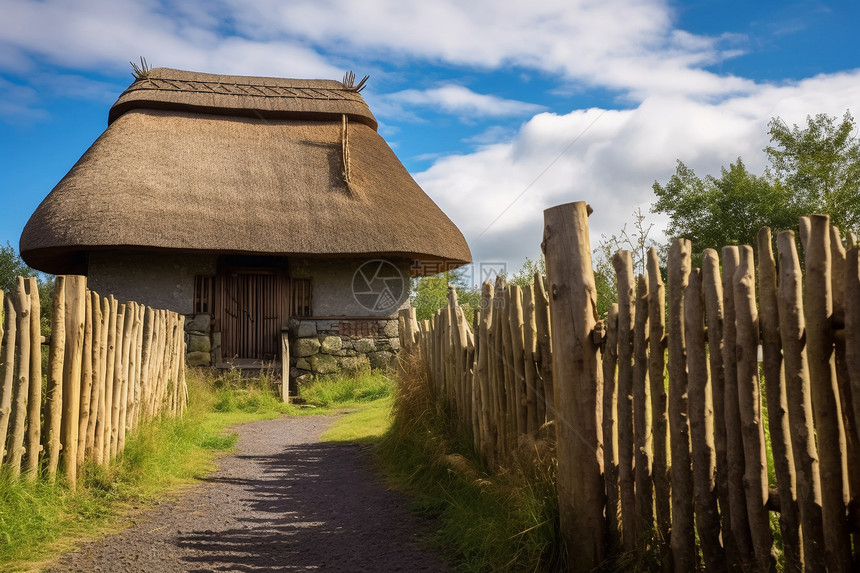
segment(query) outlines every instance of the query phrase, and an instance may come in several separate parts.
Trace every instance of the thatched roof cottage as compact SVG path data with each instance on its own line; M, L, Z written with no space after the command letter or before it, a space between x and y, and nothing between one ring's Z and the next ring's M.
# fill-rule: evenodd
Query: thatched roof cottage
M198 363L208 362L210 352L215 363L279 359L282 330L291 325L295 339L293 362L302 370L323 372L373 359L373 354L396 350L396 323L390 320L407 300L408 276L420 276L469 263L472 255L460 231L414 181L378 132L375 118L352 82L212 75L159 68L143 71L110 109L106 130L37 208L22 233L19 252L30 266L53 274L86 274L93 290L190 315L189 355Z

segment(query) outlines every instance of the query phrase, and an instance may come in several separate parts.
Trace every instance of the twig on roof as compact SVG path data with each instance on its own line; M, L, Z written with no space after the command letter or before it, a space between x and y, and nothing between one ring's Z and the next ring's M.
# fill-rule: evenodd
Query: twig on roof
M140 80L148 77L151 68L148 64L145 58L142 55L140 58L140 66L133 62L130 62L133 70L132 74L135 80Z
M370 76L366 75L357 85L354 84L355 80L355 76L354 72L350 70L344 74L343 82L344 88L351 91L360 92L364 89L366 83Z

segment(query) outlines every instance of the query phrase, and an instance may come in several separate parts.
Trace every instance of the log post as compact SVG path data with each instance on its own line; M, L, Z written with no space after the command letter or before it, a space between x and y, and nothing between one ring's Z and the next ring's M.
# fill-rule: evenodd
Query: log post
M94 440L93 444L94 454L94 461L99 465L104 465L104 446L105 431L109 414L107 398L107 366L110 307L109 299L96 294L94 298L100 308L99 335L98 378L99 389L97 419L94 430Z
M111 294L106 300L108 312L107 329L107 345L105 359L105 412L103 434L103 465L108 466L115 451L112 447L115 424L114 426L113 406L115 393L116 373L115 363L116 359L116 351L118 308L118 302Z
M801 525L804 569L809 572L825 570L826 566L821 500L821 484L819 474L819 463L814 431L809 373L806 349L806 324L804 316L802 289L802 274L793 230L778 233L777 242L779 257L778 308L781 343L783 350L787 405Z
M100 297L96 292L90 291L90 301L92 316L92 332L91 355L92 381L90 395L90 416L87 424L84 442L86 456L94 460L96 459L94 446L95 438L95 428L98 421L100 396L102 391L100 377L101 361L102 313Z
M744 451L744 482L749 524L755 556L760 570L769 572L775 568L772 552L773 541L766 504L768 496L767 467L763 430L759 385L757 351L759 340L759 325L757 309L755 303L755 276L752 247L742 245L739 249L740 261L733 278L736 324L736 341L738 400Z
M688 387L684 324L684 292L688 284L691 267L691 250L690 241L686 239L675 239L670 249L668 264L669 288L668 364L669 380L668 405L669 437L671 452L671 478L672 522L671 545L675 571L693 571L697 566L693 511L693 482L691 464L688 404Z
M40 453L42 449L41 442L42 386L41 314L41 305L39 296L38 281L34 276L26 279L25 286L30 299L30 376L28 403L26 446L24 465L26 479L31 482L35 480L38 474Z
M77 464L80 469L85 460L87 431L89 423L93 381L93 319L92 294L88 289L85 293L85 304L83 342L81 359L82 363L80 386L80 406L77 453Z
M44 427L42 438L48 462L46 471L49 481L55 481L59 462L62 406L63 400L63 378L65 339L65 286L66 276L59 275L55 278L54 283L51 320L51 335L49 349L49 365L48 382L46 390L46 401Z
M860 246L853 246L848 252L846 257L845 278L845 294L846 300L856 301L846 306L845 319L845 330L846 362L850 380L852 399L852 404L844 407L853 407L855 421L857 422L855 439L860 443L860 304L855 303L860 299Z
M561 534L566 544L570 569L574 571L592 571L604 561L606 523L604 517L605 496L602 475L602 440L600 435L602 411L602 376L599 366L599 341L593 340L598 319L594 278L587 218L589 209L583 201L557 206L544 211L544 235L542 247L545 254L548 274L553 347L553 364L558 452L558 488Z
M633 268L632 255L630 251L620 250L612 256L612 263L616 274L618 301L617 334L618 345L617 404L618 471L621 507L621 524L623 547L626 552L634 552L640 535L637 520L635 482L633 465L634 459L633 394L633 334L635 307Z
M535 315L537 334L537 357L542 385L542 392L546 421L552 421L554 417L554 405L552 359L550 328L550 318L549 303L544 278L536 272L534 282L535 301L536 307Z
M850 543L845 515L848 498L848 485L845 453L847 449L836 377L833 345L830 229L829 216L813 214L810 218L809 233L806 246L806 269L804 287L806 330L813 412L819 448L821 481L827 486L822 489L823 521L826 554L828 571L835 572L850 571Z
M17 336L16 325L16 311L11 297L5 297L5 343L2 349L2 378L0 378L0 465L6 456L6 444L12 411L12 399L15 376L15 352ZM2 291L0 291L0 301L3 301Z
M711 571L724 571L726 567L724 551L720 537L721 531L720 518L717 506L716 475L716 454L714 444L714 423L711 382L705 342L703 277L700 269L694 269L689 276L689 283L684 292L685 334L689 389L689 411L696 523L706 570Z
M662 278L657 250L651 246L647 253L647 268L649 287L649 381L651 397L653 444L653 466L652 471L654 486L655 510L658 536L661 549L661 561L668 565L670 561L671 497L670 493L669 470L668 413L667 415L668 397L665 381L665 287Z
M707 249L703 252L702 267L703 292L706 311L706 326L708 342L708 353L714 421L714 446L716 462L716 484L721 520L723 543L728 563L737 564L741 562L731 528L729 483L727 471L727 440L725 406L725 378L723 362L724 349L723 336L724 313L722 284L720 278L720 266L718 254L714 249Z
M790 571L802 571L800 539L800 523L797 503L796 480L790 437L788 410L779 326L776 269L773 254L771 231L767 226L758 233L760 322L762 338L763 369L765 382L769 432L780 501L780 512L779 519L782 536L786 569Z
M613 303L608 312L606 323L606 339L602 357L603 385L603 412L602 427L605 489L606 493L606 515L608 527L609 542L612 549L621 549L621 510L619 488L619 467L617 418L618 406L618 393L616 381L618 354L618 324L619 304Z
M24 449L25 429L29 392L30 376L31 332L30 313L31 299L26 290L24 278L18 276L14 296L14 303L16 310L16 320L17 340L15 356L15 369L16 373L11 408L10 425L5 462L9 467L13 477L20 477ZM38 345L39 339L34 342Z
M633 348L634 354L633 387L633 414L635 445L635 457L634 461L637 507L638 521L638 529L641 536L652 530L654 525L654 501L652 481L653 450L652 418L650 392L648 380L648 311L649 304L647 280L639 274L637 282Z
M66 307L65 320L65 357L63 365L63 395L60 439L62 446L60 461L66 479L73 492L76 488L77 474L77 456L81 390L82 351L84 342L85 314L87 293L85 276L67 276L65 288Z
M537 352L536 341L536 331L535 300L532 285L528 285L522 289L523 300L524 322L523 328L524 340L524 366L526 397L526 408L527 420L526 431L531 436L536 436L539 427L543 420L539 420L538 409L538 390L539 378L535 358Z
M730 519L728 530L732 533L728 541L734 544L735 550L729 545L729 558L734 554L738 555L739 562L730 562L729 566L737 566L748 569L753 566L754 554L748 519L746 497L744 491L744 453L738 397L738 377L736 348L737 334L733 276L740 260L739 250L737 246L728 246L722 248L722 277L724 314L723 331L724 400L727 453L727 477L729 484L729 500L730 510L727 515Z
M509 293L510 311L508 324L511 332L511 344L510 355L512 359L512 397L513 419L515 426L515 438L514 446L516 446L520 436L527 433L526 383L525 376L524 345L524 317L522 299L522 288L518 285L509 285Z
M495 442L492 417L492 400L490 390L490 354L492 350L489 340L489 333L492 328L493 285L485 281L482 285L482 294L480 308L477 353L476 377L480 395L481 435L480 441L482 457L489 467L494 467L496 463L495 454Z
M111 413L111 423L110 458L114 459L118 452L118 448L122 392L123 334L126 318L126 304L117 304L115 300L114 311L116 315L115 327L113 373L113 383ZM159 351L159 355L163 357L163 345L160 345Z
M289 343L289 334L287 330L281 331L281 398L283 403L290 403L290 359L289 354L290 350Z

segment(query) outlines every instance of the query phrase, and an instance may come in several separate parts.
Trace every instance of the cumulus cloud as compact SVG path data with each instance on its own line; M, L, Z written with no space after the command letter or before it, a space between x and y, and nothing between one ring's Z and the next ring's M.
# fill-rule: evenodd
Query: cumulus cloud
M762 150L768 143L767 124L771 117L779 117L790 124L804 125L807 114L822 113L840 116L860 99L860 71L818 76L800 82L760 85L753 93L732 97L714 105L687 97L654 95L630 110L578 110L562 115L544 113L534 116L508 141L485 146L472 153L443 157L415 178L463 231L477 261L506 261L515 269L527 257L537 257L542 234L542 211L550 206L580 199L592 204L595 213L590 217L591 239L595 246L601 235L616 234L638 208L648 211L653 198L651 186L654 181L665 182L674 171L676 160L681 160L700 175L719 174L719 169L741 157L751 170L761 173L767 161ZM661 216L649 215L660 226L665 222Z
M492 118L518 116L533 114L545 109L544 106L521 101L506 99L493 95L477 93L464 86L453 84L449 84L425 90L409 89L389 94L380 98L383 105L383 114L403 113L403 107L428 107L438 111L470 118Z

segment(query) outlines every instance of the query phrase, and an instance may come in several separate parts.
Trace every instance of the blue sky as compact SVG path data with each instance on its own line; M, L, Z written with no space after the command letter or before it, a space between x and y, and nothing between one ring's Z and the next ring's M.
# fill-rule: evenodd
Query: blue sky
M109 106L132 81L129 61L144 56L151 65L215 73L339 79L347 69L372 76L363 94L380 122L379 130L423 188L464 232L476 262L504 262L516 270L524 258L538 256L544 208L564 202L585 199L595 208L590 220L592 241L617 232L637 208L647 211L653 198L651 183L668 179L678 158L704 176L741 157L752 171L763 170L768 120L777 116L789 123L803 124L808 114L860 112L860 52L855 39L860 17L856 2L781 2L617 0L574 0L515 2L507 0L219 0L172 2L153 0L0 0L0 242L15 245L31 212L105 128Z

